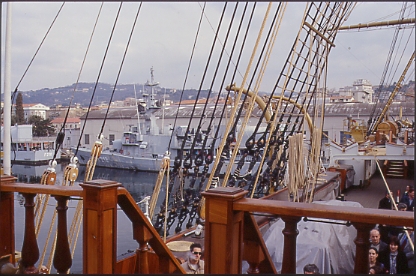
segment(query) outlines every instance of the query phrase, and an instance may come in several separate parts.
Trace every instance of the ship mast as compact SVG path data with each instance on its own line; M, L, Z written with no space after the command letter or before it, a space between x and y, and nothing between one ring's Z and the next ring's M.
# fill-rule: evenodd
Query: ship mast
M6 32L5 55L5 60L4 83L4 106L3 111L4 125L3 148L3 174L11 175L11 103L11 84L10 80L11 72L11 2L7 2L6 25Z
M150 99L149 109L152 109L161 108L156 105L156 101L154 93L154 87L160 84L158 83L160 82L154 82L153 68L152 66L150 70L151 74L151 79L150 83L148 80L145 85L145 86L149 86L151 88Z
M414 24L415 22L415 18L409 18L407 19L403 19L387 21L375 22L371 23L359 24L347 26L342 26L337 29L338 30L348 30L355 29L368 28L375 27L392 26L397 25Z

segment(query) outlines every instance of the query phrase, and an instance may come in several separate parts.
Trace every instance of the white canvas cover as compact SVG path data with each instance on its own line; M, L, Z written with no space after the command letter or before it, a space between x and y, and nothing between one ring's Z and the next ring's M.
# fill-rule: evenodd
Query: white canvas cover
M307 264L313 263L317 265L321 274L353 274L355 260L355 245L354 240L356 237L357 232L353 225L350 226L309 221L304 221L303 218L298 224L298 230L296 256L297 260L296 265L296 274L303 274L303 267ZM282 231L284 228L284 222L279 220L267 230L264 236L264 240L275 266L277 271L280 273L282 266L284 237ZM318 201L311 204L318 204L335 205L349 207L363 207L360 203L348 201L330 200L328 201ZM248 270L248 263L243 264L243 271ZM345 221L336 221L340 223L345 223Z

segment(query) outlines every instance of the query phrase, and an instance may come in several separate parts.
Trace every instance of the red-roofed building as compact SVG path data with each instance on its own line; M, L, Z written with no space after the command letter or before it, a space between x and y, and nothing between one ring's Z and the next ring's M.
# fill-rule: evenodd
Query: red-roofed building
M79 129L80 127L80 118L67 118L67 120L65 124L65 129ZM61 129L63 125L64 121L65 118L63 118L59 117L52 120L51 122L55 128L57 130Z

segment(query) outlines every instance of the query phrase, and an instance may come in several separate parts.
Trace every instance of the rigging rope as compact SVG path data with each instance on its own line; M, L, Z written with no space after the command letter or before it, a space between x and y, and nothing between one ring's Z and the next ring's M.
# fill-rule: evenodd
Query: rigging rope
M200 18L198 25L197 31L195 37L189 62L188 63L188 67L186 73L184 82L180 98L177 111L175 117L173 128L174 129L175 129L178 115L182 100L183 95L184 93L185 87L188 77L190 68L194 53L196 47L197 39L198 38L202 20L205 9L206 3L205 1L203 6ZM170 150L171 143L173 135L173 131L168 145L168 150Z
M230 133L231 125L234 120L235 114L236 114L236 110L240 101L242 93L244 83L246 83L247 78L256 53L265 24L267 16L270 11L271 3L269 3L260 30L247 67L244 77L242 81L242 85L236 97L235 103L236 103L231 113L229 122L226 126L225 133ZM225 143L227 139L227 136L224 136L221 142L219 147L217 156L222 155ZM215 171L219 163L221 158L216 158L213 167L213 171ZM209 188L214 176L211 172L210 176L206 190ZM226 183L227 179L225 179L222 181Z
M123 2L120 2L119 8L117 12L116 17L113 24L112 30L110 34L109 40L108 40L104 56L103 57L95 85L93 91L89 104L86 115L84 124L81 131L79 140L77 145L76 152L78 152L78 150L81 144L81 140L84 132L86 123L90 112L92 103L98 84L103 68L109 48L114 32L116 24L117 23L120 12ZM99 140L103 137L98 137Z
M16 87L13 93L11 103L13 104L15 96L18 90L18 88L23 80L31 65L39 51L45 40L55 22L62 9L65 4L65 2L63 2L58 11L52 22L42 40L30 62L23 74Z
M98 21L99 18L101 14L102 8L104 3L102 2L99 9L94 25L92 31L87 47L86 51L84 55L80 70L79 71L72 95L64 120L64 121L59 132L60 133L64 132L64 131L72 102L74 98L75 92L78 86L79 80L82 72L89 50L95 31ZM56 150L55 153L53 160L55 160L55 159L57 152ZM76 153L73 154L76 155ZM58 142L58 137L57 140Z
M205 79L215 46L215 45L217 41L217 37L220 30L221 25L226 9L228 3L226 2L225 1L224 5L218 26L214 38L208 58L205 67L202 78L196 97L190 117L190 119L187 126L185 134L185 140L184 138L182 142L181 149L180 158L182 158L182 153L185 147L186 141L187 136L189 132L191 123L193 119L193 118L200 95L202 88L203 83ZM192 163L192 154L193 153L189 152L188 156L185 158L183 166L188 169L191 167ZM208 103L208 99L205 103L205 107ZM195 141L195 137L193 143L194 144L196 140Z
M395 28L395 30L389 52L387 58L385 66L381 77L380 84L376 93L378 97L376 102L373 106L368 123L368 128L367 135L370 135L375 129L375 125L378 118L373 120L373 117L378 117L378 115L375 115L378 105L384 103L386 94L387 92L383 90L385 83L386 76L390 67L390 64L393 53L394 52L397 39L400 30L400 26L399 26ZM403 8L400 13L399 18L403 18L404 10Z

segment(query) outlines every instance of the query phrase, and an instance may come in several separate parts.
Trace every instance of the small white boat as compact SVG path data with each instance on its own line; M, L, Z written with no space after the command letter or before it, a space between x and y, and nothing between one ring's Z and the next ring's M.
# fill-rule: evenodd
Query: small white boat
M55 149L56 137L33 137L32 129L32 125L16 125L11 127L11 162L17 164L29 164L34 165L49 164L47 163L54 158ZM62 152L58 151L55 158L56 161L59 161L61 157L61 153ZM4 130L2 126L1 130L2 142L4 139ZM1 144L1 149L3 152L3 142Z

